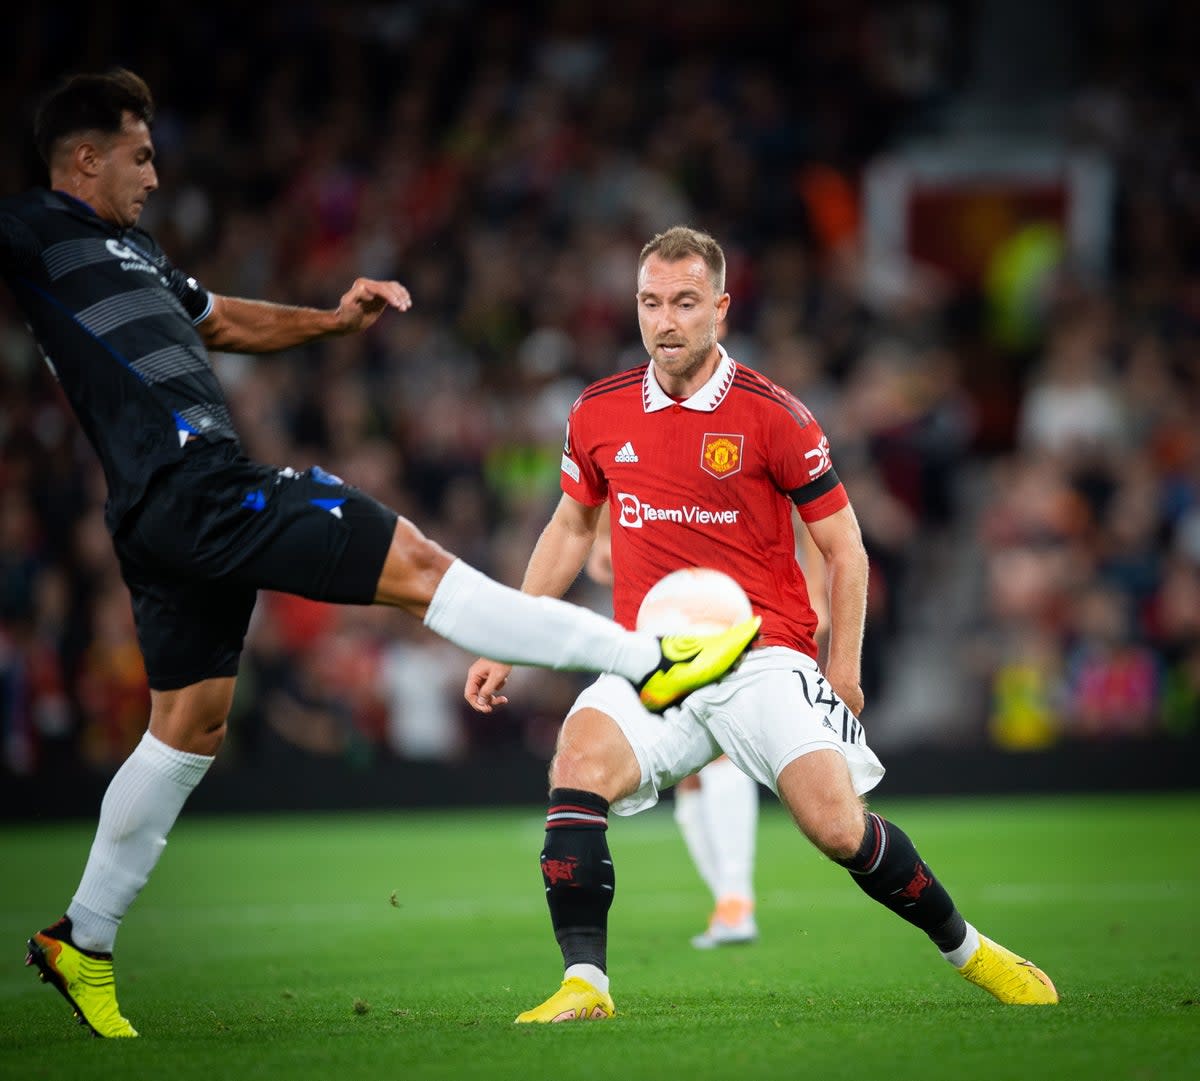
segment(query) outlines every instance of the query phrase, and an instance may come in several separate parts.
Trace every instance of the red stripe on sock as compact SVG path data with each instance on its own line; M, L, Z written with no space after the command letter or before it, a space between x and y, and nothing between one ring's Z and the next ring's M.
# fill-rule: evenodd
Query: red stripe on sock
M548 810L549 814L572 812L576 813L601 816L606 816L606 812L598 808L564 804L551 806Z

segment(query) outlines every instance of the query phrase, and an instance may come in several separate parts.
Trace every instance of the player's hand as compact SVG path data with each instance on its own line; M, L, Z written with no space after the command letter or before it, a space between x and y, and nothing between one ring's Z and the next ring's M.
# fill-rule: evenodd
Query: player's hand
M379 281L359 277L341 298L336 313L339 333L350 333L366 329L375 323L384 310L390 307L400 311L408 311L413 303L408 289L396 281Z
M497 706L508 703L507 697L497 693L505 686L513 666L503 663L481 658L474 663L469 670L464 689L464 697L470 706L478 712L489 713Z
M611 586L613 582L611 551L611 546L596 540L585 564L585 571L590 578L597 583L604 586Z
M831 673L827 673L826 677L832 688L839 698L855 717L860 717L865 704L865 696L858 679L840 679Z

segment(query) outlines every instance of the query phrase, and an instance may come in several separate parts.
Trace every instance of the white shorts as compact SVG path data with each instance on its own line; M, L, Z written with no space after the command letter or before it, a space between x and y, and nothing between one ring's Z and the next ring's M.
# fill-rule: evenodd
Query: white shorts
M631 745L642 772L639 789L611 804L614 814L631 815L656 805L661 789L669 788L724 752L742 771L777 794L777 777L791 761L814 750L834 749L844 756L857 794L872 790L884 776L884 767L867 745L861 724L835 694L810 656L785 647L769 647L748 652L736 670L718 682L691 693L682 703L658 715L645 710L631 684L619 676L604 674L579 695L570 712L592 707L614 718Z

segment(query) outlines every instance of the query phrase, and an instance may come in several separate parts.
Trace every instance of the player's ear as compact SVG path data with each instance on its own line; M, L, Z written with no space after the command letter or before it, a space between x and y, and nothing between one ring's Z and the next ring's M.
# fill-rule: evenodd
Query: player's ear
M720 295L715 302L716 312L716 322L719 324L724 322L729 308L731 298L730 294L727 292Z
M78 171L88 176L95 176L99 171L103 156L101 150L95 142L87 139L81 139L74 147L72 153L73 164Z

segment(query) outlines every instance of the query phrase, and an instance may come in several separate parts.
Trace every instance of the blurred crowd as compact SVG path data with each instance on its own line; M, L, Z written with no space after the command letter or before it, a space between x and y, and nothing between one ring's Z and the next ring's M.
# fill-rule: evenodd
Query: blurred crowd
M1200 705L1200 103L1186 32L1106 3L1093 7L1082 79L1063 119L1061 138L1110 162L1117 180L1108 273L1080 273L1064 258L1030 271L1026 333L1006 336L988 316L988 297L919 275L883 299L866 288L861 181L871 162L912 136L933 136L966 72L959 4L764 4L760 13L702 1L649 19L633 1L611 3L598 21L583 4L510 5L463 2L334 8L308 3L150 15L134 29L97 11L73 31L31 12L1 78L7 100L31 104L56 74L117 61L140 71L159 97L156 139L161 186L141 219L178 264L215 292L329 307L357 275L399 278L415 297L411 313L386 315L370 333L264 357L214 356L248 454L299 469L318 462L416 520L432 538L500 580L513 584L556 499L563 426L570 403L588 382L641 361L633 298L637 251L655 231L684 222L714 233L729 256L729 352L794 391L820 418L862 523L873 565L865 670L868 703L887 697L890 653L923 595L948 585L930 554L967 545L974 555L970 619L950 636L972 691L955 707L971 740L1012 748L1195 731ZM104 478L6 294L0 298L0 729L4 770L27 774L67 760L110 770L145 730L149 700L128 601L102 520ZM507 746L549 755L557 724L582 682L576 675L517 670L506 711L476 716L460 699L469 657L394 611L333 607L263 592L248 637L227 753L235 762L269 754L277 741L366 763L381 756L448 762ZM28 143L28 111L12 110L0 172L5 192L44 181ZM569 598L605 610L604 589L582 578Z

